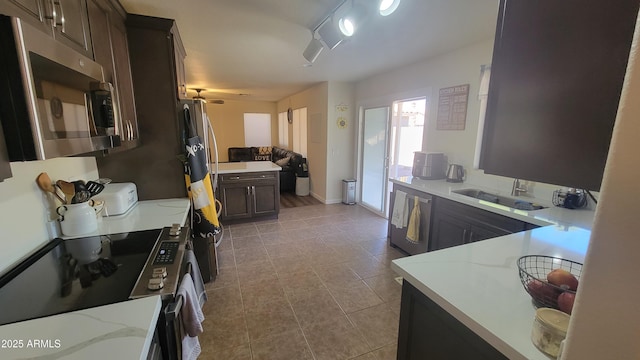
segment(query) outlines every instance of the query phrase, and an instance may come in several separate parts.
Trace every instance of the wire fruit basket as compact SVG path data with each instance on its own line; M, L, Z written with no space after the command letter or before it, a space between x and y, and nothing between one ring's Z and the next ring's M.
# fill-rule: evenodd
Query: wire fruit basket
M533 302L536 307L548 307L558 309L558 296L564 292L569 292L575 294L575 290L571 290L564 286L557 286L547 281L547 276L552 270L559 269L563 269L574 275L579 281L582 270L582 264L574 261L550 256L540 255L529 255L520 257L517 262L520 279L524 288L532 298Z

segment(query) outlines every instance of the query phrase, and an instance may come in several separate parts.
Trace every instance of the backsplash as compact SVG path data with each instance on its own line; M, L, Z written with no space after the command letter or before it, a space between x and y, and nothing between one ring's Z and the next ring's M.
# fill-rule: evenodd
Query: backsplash
M48 223L55 225L56 214L55 209L59 205L51 194L46 194L38 188L35 179L42 172L47 172L54 181L59 179L68 180L94 180L98 178L98 173L95 158L91 157L67 157L41 161L11 162L11 168L13 177L0 182L0 197L3 201L0 205L0 228L2 232L0 239L1 250L0 255L0 273L4 273L15 265L19 261L32 253L38 248L51 239L47 229Z

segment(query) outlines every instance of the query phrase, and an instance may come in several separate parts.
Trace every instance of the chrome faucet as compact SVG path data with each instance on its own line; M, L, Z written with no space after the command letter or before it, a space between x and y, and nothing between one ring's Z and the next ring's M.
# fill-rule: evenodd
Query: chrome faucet
M519 179L514 179L511 195L514 196L519 196L525 193L527 193L527 188L522 185L521 184Z

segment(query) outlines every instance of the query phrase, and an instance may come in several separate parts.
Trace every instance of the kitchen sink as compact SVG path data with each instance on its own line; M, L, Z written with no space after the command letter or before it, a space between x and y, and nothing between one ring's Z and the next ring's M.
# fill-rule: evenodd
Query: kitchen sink
M507 197L490 193L477 189L462 189L458 190L454 190L451 192L466 196L485 201L505 206L511 208L521 210L533 211L538 210L545 209L546 207L541 205L524 200Z

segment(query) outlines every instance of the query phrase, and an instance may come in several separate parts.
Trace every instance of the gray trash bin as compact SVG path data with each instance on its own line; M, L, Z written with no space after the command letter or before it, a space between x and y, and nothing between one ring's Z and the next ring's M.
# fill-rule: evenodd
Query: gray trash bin
M343 181L342 202L349 205L355 204L355 196L356 180L352 179L344 179L346 180L341 180Z

